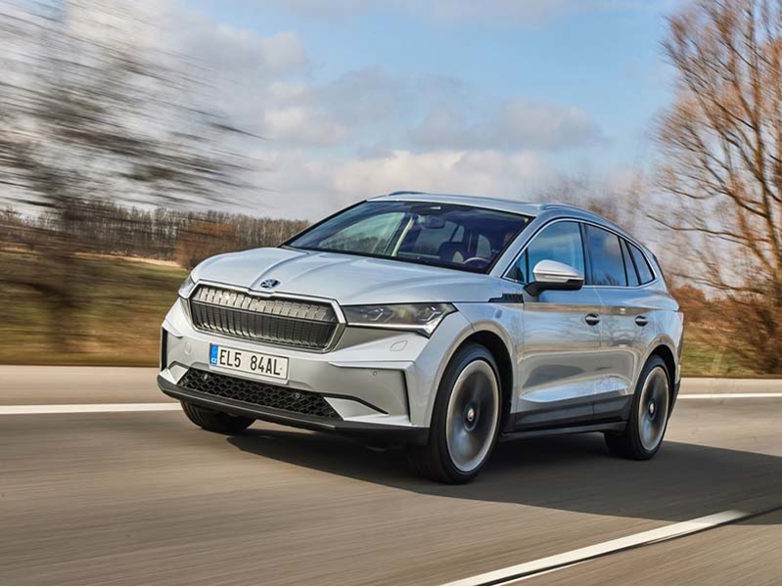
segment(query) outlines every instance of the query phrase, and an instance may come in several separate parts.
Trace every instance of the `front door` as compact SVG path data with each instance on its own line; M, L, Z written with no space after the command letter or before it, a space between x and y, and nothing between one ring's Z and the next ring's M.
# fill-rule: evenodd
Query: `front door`
M514 411L514 421L516 429L532 429L540 427L564 426L593 419L592 403L599 377L596 358L600 350L602 325L600 321L601 301L594 288L584 288L577 291L544 291L538 297L524 293L523 321L524 340L517 355L518 367ZM584 250L580 226L576 221L555 221L542 229L532 240L518 259L507 277L526 284L533 280L532 271L538 262L547 259L562 262L585 274Z
M568 425L593 419L593 400L600 376L596 369L600 346L602 328L600 322L601 301L593 288L576 291L549 291L541 293L537 301L524 302L524 324L525 338L519 373L519 388L516 423L517 427L530 428Z

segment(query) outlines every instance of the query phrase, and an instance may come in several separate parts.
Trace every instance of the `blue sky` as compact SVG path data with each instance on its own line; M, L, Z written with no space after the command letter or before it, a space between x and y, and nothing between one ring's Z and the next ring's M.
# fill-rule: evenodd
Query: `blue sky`
M409 0L260 0L184 0L173 6L172 33L184 50L207 62L219 79L221 101L230 116L267 138L256 154L260 163L255 181L265 188L247 201L276 215L316 217L370 193L403 188L482 193L526 199L564 174L588 174L608 183L625 181L637 168L645 168L655 152L651 136L654 115L670 101L672 77L663 60L660 45L665 33L665 15L678 5L668 0L484 0L480 3L457 0L431 0L425 4Z

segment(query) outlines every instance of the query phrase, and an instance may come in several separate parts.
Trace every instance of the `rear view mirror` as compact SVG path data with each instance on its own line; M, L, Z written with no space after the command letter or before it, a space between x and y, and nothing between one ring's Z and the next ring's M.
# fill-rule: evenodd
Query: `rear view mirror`
M525 289L530 295L537 296L542 292L548 290L580 290L584 283L584 276L577 270L571 266L557 261L545 259L537 263L533 270L533 275L534 281L526 285Z
M422 217L421 218L421 223L426 229L430 229L434 230L441 229L445 227L445 220L441 216L431 215L427 215Z

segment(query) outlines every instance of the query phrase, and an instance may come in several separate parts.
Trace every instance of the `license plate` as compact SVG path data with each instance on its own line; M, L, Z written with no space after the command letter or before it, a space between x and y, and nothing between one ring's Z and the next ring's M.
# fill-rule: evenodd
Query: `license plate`
M260 353L218 345L210 344L210 365L253 374L261 375L275 379L286 380L288 376L288 358Z

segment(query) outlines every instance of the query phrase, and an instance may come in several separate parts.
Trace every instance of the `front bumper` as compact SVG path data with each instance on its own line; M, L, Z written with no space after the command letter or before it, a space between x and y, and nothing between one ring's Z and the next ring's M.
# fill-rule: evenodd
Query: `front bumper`
M288 411L254 405L226 398L218 398L173 384L159 374L156 380L160 389L167 395L178 400L238 416L244 416L278 424L318 431L342 433L370 441L383 442L400 442L406 444L425 445L428 439L428 428L379 424L368 422L339 420L303 414L294 414Z
M455 346L471 329L469 323L458 312L448 316L430 339L414 333L365 328L346 328L334 348L326 352L312 352L227 337L194 329L190 322L186 303L180 299L174 305L164 320L161 341L161 370L157 379L160 389L169 396L220 411L298 427L376 437L402 438L405 442L418 443L426 441L432 408L440 376ZM285 391L316 395L329 405L333 418L277 408L281 404L236 400L242 396L221 397L184 384L186 374L191 370ZM289 358L288 380L280 381L210 365L209 356L210 343Z

